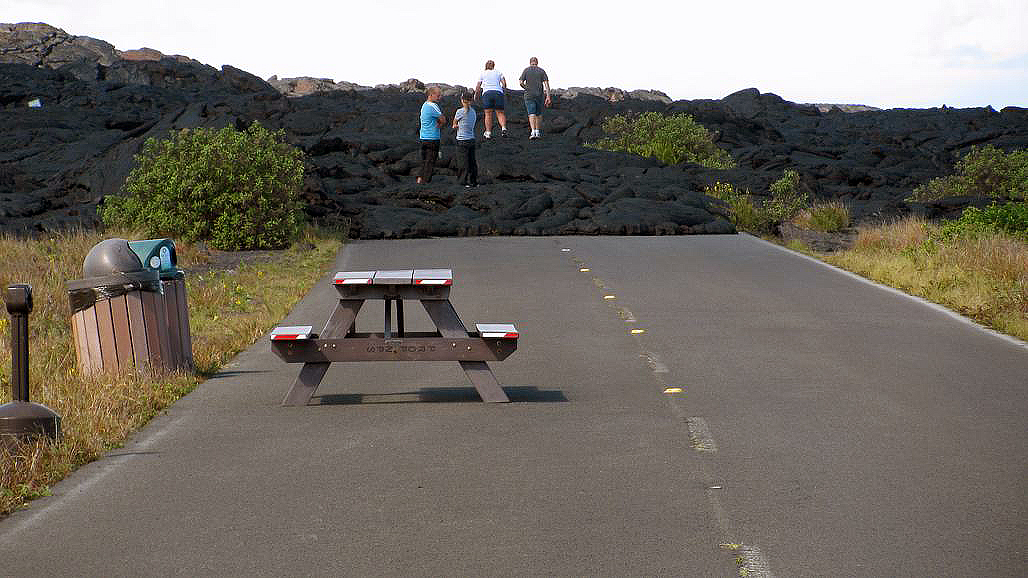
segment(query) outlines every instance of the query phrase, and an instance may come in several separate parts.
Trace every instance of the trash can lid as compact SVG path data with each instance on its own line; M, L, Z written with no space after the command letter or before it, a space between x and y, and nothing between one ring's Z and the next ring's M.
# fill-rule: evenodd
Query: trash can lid
M65 285L68 291L105 287L121 286L135 284L150 284L157 283L160 277L158 271L152 270L142 270L133 272L119 273L90 277L84 279L68 281Z
M136 254L132 251L127 240L118 238L110 238L102 241L94 246L85 257L83 264L83 272L86 277L98 277L111 274L134 272L143 270L143 266Z

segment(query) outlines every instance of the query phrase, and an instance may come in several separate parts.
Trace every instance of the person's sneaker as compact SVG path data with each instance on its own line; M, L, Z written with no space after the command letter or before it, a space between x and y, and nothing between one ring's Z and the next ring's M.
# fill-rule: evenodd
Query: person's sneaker
M486 131L483 133L483 137L486 139L491 139L491 133L490 131Z
M502 128L501 131L501 137L506 137L508 133L506 128Z
M464 188L472 188L472 185L468 184L466 184L462 186L464 186Z
M532 132L529 138L531 140L538 139L540 138L538 133L534 132Z

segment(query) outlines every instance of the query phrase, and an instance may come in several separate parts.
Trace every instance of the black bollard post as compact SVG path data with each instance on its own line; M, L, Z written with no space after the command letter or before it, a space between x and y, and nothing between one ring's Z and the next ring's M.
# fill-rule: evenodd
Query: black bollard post
M32 309L31 287L27 285L13 285L8 288L6 298L7 308L11 318L12 379L12 401L18 401L29 402L28 379L28 315Z
M0 445L14 447L18 441L23 441L40 434L56 439L60 431L60 416L44 405L31 402L29 389L28 316L32 309L32 288L26 284L15 284L7 287L5 294L6 308L11 317L12 383L12 402L0 406Z

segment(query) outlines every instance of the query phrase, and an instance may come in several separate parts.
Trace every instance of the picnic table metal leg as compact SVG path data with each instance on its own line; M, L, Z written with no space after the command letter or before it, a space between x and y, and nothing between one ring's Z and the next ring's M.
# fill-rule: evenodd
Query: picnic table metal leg
M354 330L355 322L358 313L364 303L363 299L350 300L344 299L340 299L335 309L326 324L319 337L324 338L335 338L342 337Z
M299 375L283 400L281 405L288 406L307 405L324 377L331 363L323 362L317 363L304 363Z
M510 401L485 361L459 361L460 365L484 402L506 402ZM459 338L468 337L467 331L452 305L448 300L420 300L443 337Z
M450 338L460 338L467 337L467 331L465 327L451 304L448 300L427 300L420 300L423 306L442 336Z
M397 299L396 302L397 333L399 338L404 338L404 320L403 299Z
M483 402L492 403L506 403L510 401L508 397L496 379L493 373L485 361L460 361L459 364L481 397Z
M304 405L308 404L321 382L331 363L323 362L309 363L304 364L299 375L283 400L282 405L287 406ZM354 330L356 317L365 301L361 299L353 300L340 299L319 337L334 338L345 336Z

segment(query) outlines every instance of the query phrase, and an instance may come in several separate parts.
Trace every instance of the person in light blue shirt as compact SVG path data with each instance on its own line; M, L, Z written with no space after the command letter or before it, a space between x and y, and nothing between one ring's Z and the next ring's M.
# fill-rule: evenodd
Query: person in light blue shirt
M431 86L426 89L426 102L421 106L420 121L420 135L422 164L417 180L418 184L430 182L433 174L436 160L439 156L441 134L440 130L445 124L446 120L437 103L441 96L439 88L435 86Z
M457 129L456 137L459 156L462 161L460 168L459 180L466 188L477 187L478 170L475 155L475 127L477 119L477 112L471 105L474 95L468 92L463 92L461 96L462 107L455 112L453 123L453 128Z

